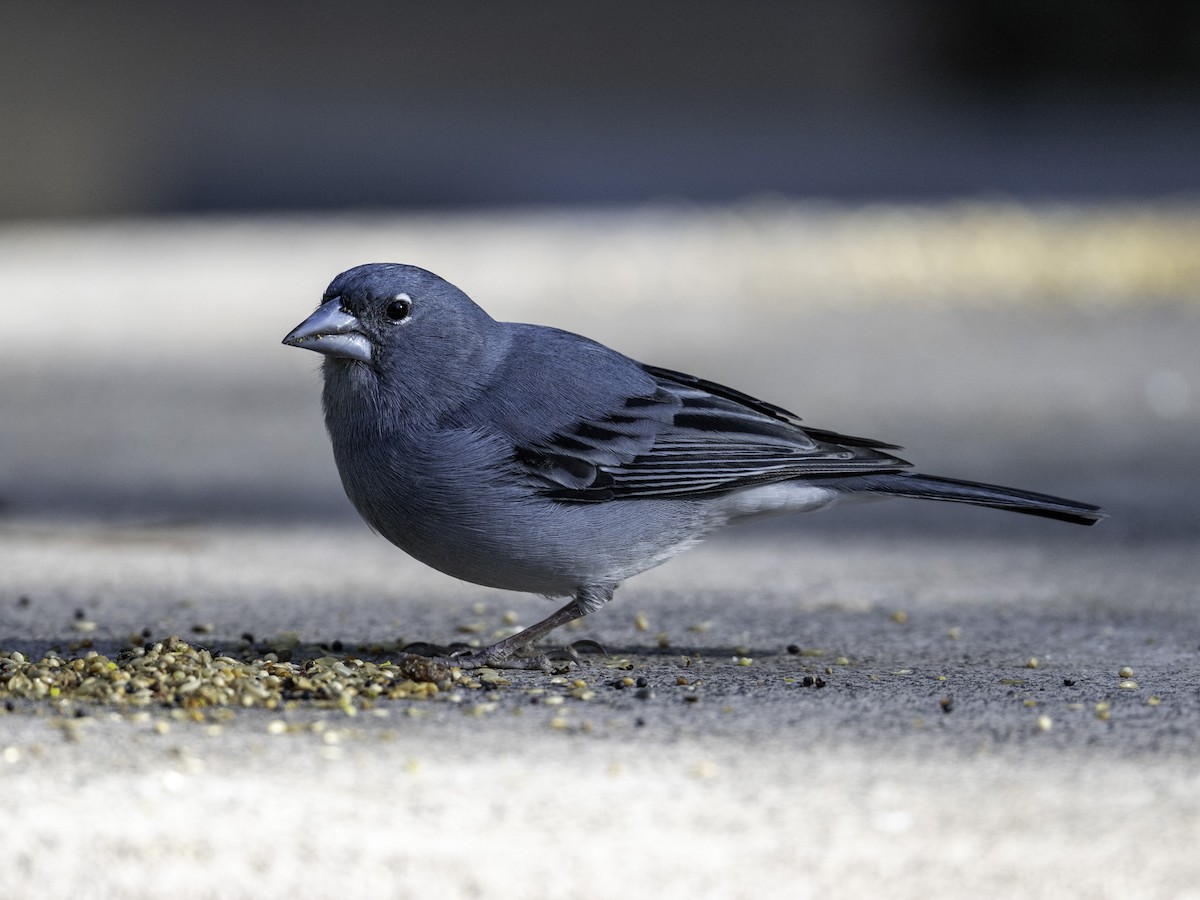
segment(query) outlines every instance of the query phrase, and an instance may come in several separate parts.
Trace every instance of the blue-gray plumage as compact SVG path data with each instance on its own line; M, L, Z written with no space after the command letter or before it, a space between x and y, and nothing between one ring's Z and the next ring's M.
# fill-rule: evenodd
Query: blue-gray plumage
M344 489L357 510L376 531L419 560L457 578L499 588L572 598L568 604L535 626L454 662L460 666L523 665L522 651L553 628L600 608L625 579L663 562L727 522L752 516L821 509L851 494L933 499L992 507L1091 525L1105 515L1098 507L1036 493L911 473L894 445L801 426L793 414L722 385L634 361L585 337L543 326L496 322L459 289L424 269L400 264L368 264L335 277L316 312L287 336L283 343L323 353L325 419Z

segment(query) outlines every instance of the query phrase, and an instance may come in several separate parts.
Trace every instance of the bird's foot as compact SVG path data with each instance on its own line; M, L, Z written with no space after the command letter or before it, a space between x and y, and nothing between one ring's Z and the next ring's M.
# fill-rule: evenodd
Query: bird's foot
M546 654L539 654L533 651L533 644L556 628L581 617L591 608L577 600L573 600L553 614L529 627L483 648L476 649L460 644L445 648L427 644L414 644L404 648L406 653L431 656L441 664L467 669L485 668L539 670L549 673L564 673L581 660L573 646ZM605 649L594 641L576 641L574 646L593 645L603 653Z
M588 640L542 653L533 651L529 645L505 645L501 642L479 649L473 649L461 644L443 647L426 643L411 644L405 647L403 652L428 658L440 664L466 670L485 668L540 671L550 674L563 674L582 661L576 647L594 649L601 653L607 652L596 642Z

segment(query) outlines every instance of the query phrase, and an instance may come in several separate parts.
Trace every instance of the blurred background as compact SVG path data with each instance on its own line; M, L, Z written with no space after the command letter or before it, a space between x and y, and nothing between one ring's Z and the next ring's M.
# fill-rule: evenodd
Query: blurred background
M415 262L456 281L499 318L535 320L588 333L642 359L706 374L795 409L815 424L905 443L922 467L1132 506L1116 528L1154 529L1182 480L1194 483L1188 443L1196 438L1196 314L1200 272L1200 5L1187 2L977 0L958 4L880 0L567 4L554 2L86 3L12 0L0 6L0 306L4 321L0 496L10 517L348 516L318 417L316 357L278 346L337 272L370 259ZM1174 527L1200 531L1190 514L1168 512Z
M164 4L143 0L115 4L8 1L0 8L1 218L240 210L467 208L498 205L740 201L758 195L864 201L1006 196L1030 200L1180 198L1200 189L1200 7L1186 0L975 0L969 2L862 0L578 4L519 2L194 3Z

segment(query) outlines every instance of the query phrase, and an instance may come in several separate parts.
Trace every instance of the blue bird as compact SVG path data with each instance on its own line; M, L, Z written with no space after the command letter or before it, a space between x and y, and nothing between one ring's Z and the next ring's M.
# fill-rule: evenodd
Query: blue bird
M1091 525L1106 515L1094 505L1016 489L913 473L891 444L802 426L793 413L728 387L679 372L642 364L585 337L549 327L495 321L458 288L425 269L399 264L366 264L335 277L316 311L283 339L285 344L322 353L324 416L344 490L370 527L415 558L444 573L476 584L572 599L547 618L486 648L451 658L455 666L542 667L546 660L531 653L533 643L554 629L602 607L624 580L664 562L727 523L768 514L817 511L849 496L919 498L977 505Z

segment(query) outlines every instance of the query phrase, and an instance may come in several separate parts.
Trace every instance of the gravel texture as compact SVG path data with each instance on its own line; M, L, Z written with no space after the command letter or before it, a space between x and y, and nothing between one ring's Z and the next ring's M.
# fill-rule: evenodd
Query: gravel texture
M380 896L863 896L1200 897L1194 838L1200 825L1200 495L1193 453L1200 433L1200 282L1178 250L1200 218L1192 210L849 210L774 209L399 219L182 221L16 228L0 232L1 309L14 328L0 366L4 445L0 463L0 894L143 897L153 884L181 897L373 893ZM277 344L341 267L384 257L428 265L464 287L496 315L576 328L648 361L707 375L794 409L815 425L899 442L924 471L1010 484L1105 504L1113 518L1092 529L929 503L866 504L736 529L626 585L608 608L556 636L579 647L582 661L566 673L413 671L399 651L408 641L484 641L545 615L546 601L462 584L424 568L367 531L343 500L320 422L314 361ZM1107 259L1104 278L1088 273L1085 250ZM1056 280L1047 247L1067 257Z

